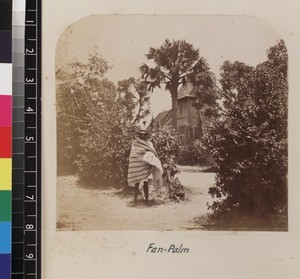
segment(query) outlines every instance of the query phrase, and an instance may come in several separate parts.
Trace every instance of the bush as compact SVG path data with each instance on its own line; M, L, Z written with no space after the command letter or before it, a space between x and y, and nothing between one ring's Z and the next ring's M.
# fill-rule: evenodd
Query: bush
M185 190L183 186L180 182L178 178L175 178L175 175L178 171L176 166L178 154L180 153L180 149L181 143L180 137L172 128L166 127L162 127L156 126L152 131L152 140L154 147L157 152L163 166L164 174L163 178L164 186L166 189L165 196L162 198L178 202L185 199Z
M148 106L149 100L147 86L134 78L130 78L119 82L117 87L104 77L109 68L108 64L98 53L96 49L90 53L86 62L75 62L68 64L66 69L62 68L57 71L57 141L58 175L69 174L77 174L82 183L102 187L109 185L119 187L126 184L127 177L128 161L131 143L135 135L136 125L141 119L149 114Z
M153 128L151 132L152 136L152 142L155 149L158 154L159 157L163 166L174 166L180 149L181 143L179 135L171 128L169 127L161 127L157 126Z
M287 219L287 90L287 54L285 44L281 41L268 51L268 60L254 68L239 62L231 63L227 61L223 65L221 75L222 92L221 97L223 101L220 114L206 140L213 154L217 167L217 176L215 185L208 192L214 197L221 198L208 207L218 216L232 216L241 214L245 216L257 216L263 218L274 215L284 215Z
M117 123L107 123L109 130L103 133L92 130L88 131L82 141L82 151L79 156L79 159L77 163L78 169L78 176L80 181L91 186L102 187L112 186L118 188L123 187L127 185L127 175L131 143L135 137L134 126L124 126Z
M77 171L76 166L76 161L78 161L78 154L80 153L81 145L80 141L83 136L88 124L93 120L90 117L90 111L96 107L101 110L100 93L105 92L110 92L115 90L113 84L104 78L104 75L108 69L108 65L106 61L94 51L89 54L87 63L75 62L68 64L67 68L61 68L56 72L57 84L57 107L57 171L58 175L74 174Z
M211 152L207 148L203 143L203 142L199 140L195 140L191 145L185 146L182 145L180 148L178 156L177 155L178 160L178 164L185 165L193 166L197 165L202 166L212 166L215 164L214 163Z

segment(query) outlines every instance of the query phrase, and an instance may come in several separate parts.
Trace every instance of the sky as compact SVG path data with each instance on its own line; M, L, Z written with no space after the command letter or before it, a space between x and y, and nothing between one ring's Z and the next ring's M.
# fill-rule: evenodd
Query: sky
M282 38L270 25L254 17L242 16L223 16L215 15L179 16L173 15L169 16L147 15L94 15L79 20L68 27L61 35L57 45L56 56L56 67L60 68L75 60L85 61L90 51L96 46L101 56L106 59L111 67L105 77L117 84L118 81L131 77L140 78L139 68L143 63L150 64L145 55L150 47L159 47L166 38L178 40L183 39L199 48L200 56L205 57L211 69L218 78L220 68L225 60L242 62L254 66L267 59L266 51ZM151 116L155 116L160 112L171 108L171 94L163 89L154 91L150 96Z

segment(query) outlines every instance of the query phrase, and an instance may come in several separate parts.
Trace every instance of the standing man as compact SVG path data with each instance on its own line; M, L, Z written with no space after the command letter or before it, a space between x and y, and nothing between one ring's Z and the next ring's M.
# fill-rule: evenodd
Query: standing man
M153 178L153 184L156 186L162 186L162 177L163 171L161 163L151 141L149 140L149 136L146 130L140 130L137 139L132 143L130 156L129 160L128 179L128 184L134 186L134 206L136 206L140 183L144 184L143 185L143 189L146 203L148 206L149 190L149 179Z

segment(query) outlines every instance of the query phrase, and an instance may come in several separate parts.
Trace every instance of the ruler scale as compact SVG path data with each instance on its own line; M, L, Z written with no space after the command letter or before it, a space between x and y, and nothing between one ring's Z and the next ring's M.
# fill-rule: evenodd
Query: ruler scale
M12 279L25 278L41 278L41 83L41 62L40 57L41 51L40 0L19 0L15 6L14 35L13 43L14 79L14 100L13 115L14 119L13 150L13 187L15 187L13 193L13 223L12 230L13 236L12 259Z
M13 156L12 165L13 169L12 194L12 279L24 278L23 253L24 255L24 237L23 233L24 227L24 175L24 166L25 162L24 157L24 44L25 28L24 24L25 20L25 0L13 1L13 32L12 49L13 71Z
M12 54L12 0L1 0L0 3L0 279L10 279L11 269L11 258L12 254L11 239L12 217L11 197L12 195L12 150L11 146L12 140Z
M25 190L24 209L25 213L24 246L24 270L26 278L41 278L41 263L41 208L40 204L41 200L41 138L40 134L41 106L41 89L40 85L41 79L41 68L40 57L41 51L40 6L40 0L26 0L25 19L25 106L24 110L25 116L25 141Z

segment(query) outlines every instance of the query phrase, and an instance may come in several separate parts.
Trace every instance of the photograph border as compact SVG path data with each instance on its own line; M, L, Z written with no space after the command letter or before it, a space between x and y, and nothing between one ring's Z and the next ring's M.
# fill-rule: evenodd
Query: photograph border
M124 3L120 1L104 1L100 6L97 0L89 0L89 5L84 1L76 2L78 9L69 1L46 1L43 6L43 150L43 278L77 278L101 276L108 278L119 278L121 273L123 277L142 278L182 278L183 276L193 278L243 278L298 278L300 273L299 260L300 255L298 246L300 230L299 211L299 187L297 187L297 172L299 168L299 114L296 110L300 95L297 95L299 66L299 19L297 13L299 6L296 1L288 0L283 3L266 1L219 1L191 1L187 2L177 1L167 1L163 3L156 1L132 1ZM289 232L184 232L102 231L80 232L58 232L55 228L56 221L55 160L55 103L54 60L56 42L60 33L75 20L94 13L110 14L218 14L241 15L245 14L259 18L268 23L281 34L288 48L289 60L289 172L288 176L289 186ZM146 252L151 243L164 247L182 244L191 249L189 254L171 255L150 254Z

